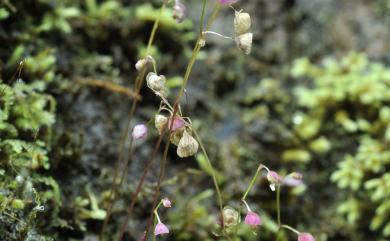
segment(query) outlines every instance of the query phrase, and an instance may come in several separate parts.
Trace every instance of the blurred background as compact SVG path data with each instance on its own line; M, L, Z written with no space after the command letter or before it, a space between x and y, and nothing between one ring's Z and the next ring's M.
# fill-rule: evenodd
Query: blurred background
M249 13L252 19L253 44L250 56L244 55L231 40L208 36L206 46L200 52L181 103L184 115L190 117L205 145L211 161L216 169L224 204L236 209L258 165L265 164L282 175L297 171L303 174L304 185L292 188L284 187L281 192L282 221L302 231L313 233L317 240L387 241L390 234L390 0L360 0L348 1L326 0L241 0L233 6ZM135 62L145 54L147 42L162 1L120 0L0 0L0 240L70 240L97 241L104 218L116 160L131 104L134 98ZM160 215L170 230L170 235L157 238L163 240L225 240L214 234L219 212L212 180L203 155L182 159L177 156L175 146L171 146L161 196L171 199L173 208L160 210ZM179 24L172 17L172 4L164 10L151 52L157 63L158 73L166 75L169 97L172 102L181 85L186 67L196 40L202 4L200 0L182 0L188 11L188 18ZM125 182L120 189L107 230L107 240L115 240L129 203L158 134L151 124L147 140L134 143L134 152ZM240 225L237 240L274 240L277 232L275 194L269 189L267 180L261 175L246 200L261 216L265 225L259 228L257 237L246 225ZM123 240L138 240L144 231L151 207L163 151L161 147L148 175ZM159 99L145 86L132 124L151 121L159 106ZM213 31L233 37L234 10L224 6L212 27ZM279 240L296 240L296 235L283 231ZM208 0L206 14L208 19L216 0Z

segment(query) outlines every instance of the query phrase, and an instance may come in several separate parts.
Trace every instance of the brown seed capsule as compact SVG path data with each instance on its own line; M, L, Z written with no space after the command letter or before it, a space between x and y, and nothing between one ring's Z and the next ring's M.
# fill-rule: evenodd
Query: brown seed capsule
M155 126L159 133L161 135L168 121L168 118L163 115L157 114L155 117Z
M186 130L184 130L183 135L179 142L178 146L177 151L178 156L182 158L187 157L194 155L197 151L199 146L198 142L189 134L188 134Z
M238 48L243 51L246 55L249 55L251 51L253 35L252 33L246 33L236 37L236 39L235 40Z
M237 36L241 35L245 33L250 29L251 25L251 19L249 14L247 13L237 12L236 10L235 14L234 23L234 29L235 33Z

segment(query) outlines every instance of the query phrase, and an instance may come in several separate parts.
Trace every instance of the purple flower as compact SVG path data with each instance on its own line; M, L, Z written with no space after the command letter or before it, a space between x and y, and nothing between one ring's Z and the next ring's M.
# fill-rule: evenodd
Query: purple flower
M147 136L148 130L147 126L143 124L138 124L133 128L132 135L133 140L139 140L143 139Z
M173 8L173 18L179 23L181 23L187 16L187 8L183 4L178 1L177 0Z
M315 241L315 238L309 233L300 233L298 236L298 241Z
M267 179L270 183L277 184L281 183L282 179L275 171L269 171L267 174Z
M259 216L259 214L258 216L255 212L249 211L248 211L246 216L244 222L245 223L254 227L258 225L262 225L262 222Z
M222 5L226 6L227 5L231 5L237 2L239 0L219 0L219 3Z
M300 173L294 172L286 176L283 180L283 184L289 186L297 186L302 184L303 183L302 178L303 180L303 175Z
M276 190L275 186L281 184L283 179L274 171L268 171L267 175L267 179L270 183L270 188L273 192L274 191Z
M175 131L183 127L185 124L184 120L180 117L177 117L177 116L173 118L173 125L171 121L172 120L172 116L170 119L168 124L168 128L173 128L170 130Z
M167 226L160 222L158 223L157 224L154 231L154 235L168 234L169 232L169 230Z
M163 206L168 208L171 207L171 201L167 198L163 198L162 201Z

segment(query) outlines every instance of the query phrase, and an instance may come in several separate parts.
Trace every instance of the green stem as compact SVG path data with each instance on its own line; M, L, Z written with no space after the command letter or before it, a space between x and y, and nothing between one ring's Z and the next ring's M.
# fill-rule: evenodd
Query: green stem
M200 21L199 30L199 34L202 35L203 28L204 18L206 6L206 0L203 0L202 5L202 11Z
M280 203L280 185L277 185L277 189L276 193L277 197L277 218L279 229L281 226L281 218Z
M155 34L156 34L163 11L165 8L165 2L160 9L159 14L157 18L154 23L148 43L146 51L146 55L145 58L148 55L152 44L154 40Z
M287 229L297 234L298 235L301 233L297 230L288 225L281 225L280 227Z
M251 181L242 198L242 200L245 200L247 195L248 195L254 184L258 176L258 175L263 167L263 165L259 165L259 166L256 171L256 172Z
M193 129L193 133L194 133L197 140L198 140L199 144L211 171L211 173L214 185L217 193L217 197L220 210L221 214L222 224L223 229L224 229L223 210L222 196L220 190L217 179L215 174L215 170L210 161L206 151L202 142L198 134L195 129Z

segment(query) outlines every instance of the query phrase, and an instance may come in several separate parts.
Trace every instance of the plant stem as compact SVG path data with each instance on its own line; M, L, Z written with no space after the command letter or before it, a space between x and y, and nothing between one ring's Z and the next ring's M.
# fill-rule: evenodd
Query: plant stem
M242 198L242 200L245 200L247 195L248 195L254 184L256 180L259 173L263 167L263 165L259 165L259 166L256 171L256 172L251 181Z
M277 196L277 218L279 229L281 226L281 217L280 202L280 186L278 183L277 188L276 194Z
M156 213L159 206L160 205L161 205L161 200L159 205L155 208L157 201L158 200L161 186L161 183L164 178L165 170L167 159L168 152L170 144L170 142L169 140L172 133L173 132L170 132L168 141L167 142L165 146L164 151L163 158L160 165L160 171L158 180L154 195L153 202L152 206ZM146 241L149 233L153 218L153 211L150 216L148 221L146 230L145 237L144 241ZM173 124L173 120L171 125L172 126ZM170 129L172 128L171 126Z
M223 206L222 197L218 182L215 174L215 170L210 161L208 155L200 138L198 134L195 129L193 129L193 133L194 133L197 140L198 140L199 144L211 171L212 177L217 194L217 197L220 210L221 214L221 221L223 229L225 230L224 224L223 211Z
M157 141L148 161L143 171L141 178L133 195L132 194L131 202L127 210L127 214L123 223L120 229L120 232L117 240L120 241L122 240L124 233L133 210L139 193L140 192L147 174L154 160L156 154L162 141L163 137L165 134L165 132L163 132Z
M122 136L121 140L119 156L116 165L118 169L123 159L125 150L125 144L130 130L131 122L133 116L135 112L138 100L134 99L132 103L131 109L129 113L125 132ZM159 15L155 21L149 38L147 47L146 52L146 56L148 56L151 46L154 41L155 35L156 34L165 4L164 3L160 9ZM114 195L113 195L114 199L109 205L102 229L100 235L99 240L102 241L105 229L108 223L112 210L115 200L115 194ZM144 67L137 77L135 82L135 86L136 94L139 94L144 79L146 74L146 67ZM121 184L126 173L129 157L130 159L131 153L126 161L125 168L122 175ZM113 193L116 193L113 190L114 185L110 189L110 201ZM118 170L114 170L114 183L118 174ZM132 151L132 146L130 143L130 154Z
M282 228L285 228L297 234L298 235L301 233L297 230L288 225L281 225Z
M201 35L203 30L204 16L205 15L206 3L208 1L204 0L203 0L202 5L202 11L200 19L199 30L199 34Z

